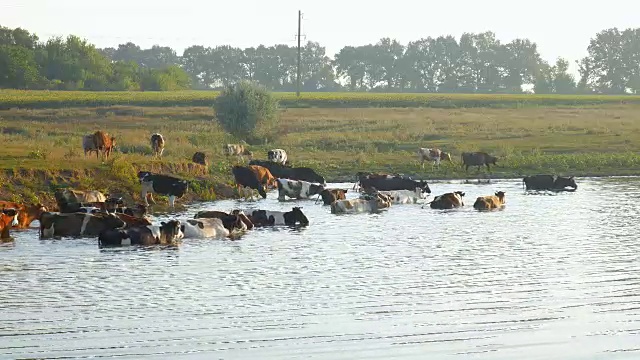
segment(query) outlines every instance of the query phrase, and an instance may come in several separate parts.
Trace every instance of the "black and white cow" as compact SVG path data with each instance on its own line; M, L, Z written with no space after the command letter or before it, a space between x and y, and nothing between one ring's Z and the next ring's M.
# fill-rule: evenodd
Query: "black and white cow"
M314 195L319 195L324 189L324 185L318 184L314 184L309 182L298 180L281 179L277 179L278 195L278 201L285 201L285 196L290 198L299 199L307 199Z
M267 156L269 161L277 163L284 165L286 164L288 159L287 154L284 149L272 149L267 152Z
M186 193L188 186L187 181L166 175L154 174L150 172L140 171L138 177L142 185L141 195L145 201L145 205L150 206L146 196L148 196L154 204L155 202L152 195L154 193L170 197L169 198L169 203L170 207L174 207L176 198L181 198Z
M145 246L156 245L176 245L184 236L180 221L176 220L171 220L167 222L163 222L159 225L141 226L132 227L125 230L117 229L108 229L101 231L98 237L99 247L110 247L132 245L141 245Z
M250 214L251 218L258 219L265 219L265 221L255 222L255 226L280 226L282 225L293 226L298 224L304 226L309 226L309 221L305 214L301 211L302 207L293 207L291 211L285 212L281 211L257 210L245 210L245 213Z

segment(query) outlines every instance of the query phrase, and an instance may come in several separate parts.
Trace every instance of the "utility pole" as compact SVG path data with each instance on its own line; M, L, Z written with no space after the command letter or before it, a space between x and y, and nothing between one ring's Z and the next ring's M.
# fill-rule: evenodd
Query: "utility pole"
M299 97L300 95L300 87L301 65L301 27L302 13L299 9L298 16L298 25L297 46L297 56L298 54L297 63L297 80L296 78L297 87L296 96Z

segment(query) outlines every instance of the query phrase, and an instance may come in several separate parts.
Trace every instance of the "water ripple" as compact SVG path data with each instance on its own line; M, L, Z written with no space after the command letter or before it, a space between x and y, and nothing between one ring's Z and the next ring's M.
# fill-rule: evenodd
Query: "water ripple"
M201 209L266 208L283 211L301 203L312 224L307 228L256 229L237 241L187 239L179 249L98 249L96 239L38 240L36 229L15 232L15 242L0 245L0 358L163 358L384 359L392 358L518 359L636 359L640 354L637 344L640 333L640 244L637 240L640 187L637 178L612 179L581 179L578 192L548 196L523 194L521 181L497 181L491 185L464 185L454 182L433 183L434 195L456 190L466 191L467 208L449 211L421 209L419 205L398 205L380 214L331 215L328 207L308 201L278 203L274 192L258 204L234 200L194 205L179 217L190 217ZM502 211L478 214L470 207L476 197L500 190L507 191L507 207ZM153 219L159 221L172 217L166 214Z

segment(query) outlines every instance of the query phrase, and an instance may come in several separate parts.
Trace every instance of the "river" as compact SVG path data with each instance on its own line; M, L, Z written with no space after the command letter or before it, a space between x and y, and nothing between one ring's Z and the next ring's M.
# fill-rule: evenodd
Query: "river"
M640 178L607 178L603 179L578 179L578 191L553 195L524 195L521 180L496 180L490 185L461 184L457 181L430 184L434 195L456 190L466 191L466 208L454 210L434 210L416 205L397 205L379 214L332 215L328 206L308 200L277 203L277 192L253 204L238 200L198 204L175 216L185 218L202 209L230 210L236 208L290 209L295 203L301 205L311 224L305 228L255 229L239 240L185 240L179 249L98 249L96 239L39 240L36 228L12 233L16 241L0 246L0 355L1 359L113 357L127 359L519 359L640 359ZM502 211L476 212L471 208L475 197L505 190L507 206Z

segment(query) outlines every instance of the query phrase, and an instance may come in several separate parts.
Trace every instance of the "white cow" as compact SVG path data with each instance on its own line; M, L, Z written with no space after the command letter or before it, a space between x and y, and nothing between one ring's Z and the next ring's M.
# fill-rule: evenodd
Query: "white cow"
M418 156L421 163L422 168L424 169L424 165L425 161L433 161L432 168L435 164L439 168L441 160L446 160L452 162L450 153L448 153L436 148L430 149L432 148L419 148L418 152Z
M284 149L272 149L267 152L267 156L269 161L275 162L284 165L286 164L288 159L287 154Z
M419 200L423 200L427 198L428 194L423 192L419 187L415 191L407 190L381 191L379 192L390 197L392 204L416 204ZM362 198L367 195L362 194L360 198Z
M319 195L324 189L324 185L311 183L306 181L298 180L281 179L277 179L278 197L278 201L285 201L285 196L290 198L299 199L307 199L314 195Z
M231 237L241 234L247 226L240 220L240 224L235 224L231 231L225 227L223 221L218 218L201 218L197 219L181 220L181 228L185 238L199 239L212 238L222 238Z
M331 214L337 214L348 213L352 214L356 213L373 212L383 209L389 208L391 205L391 200L389 196L378 192L376 195L371 195L367 198L337 200L331 204Z

